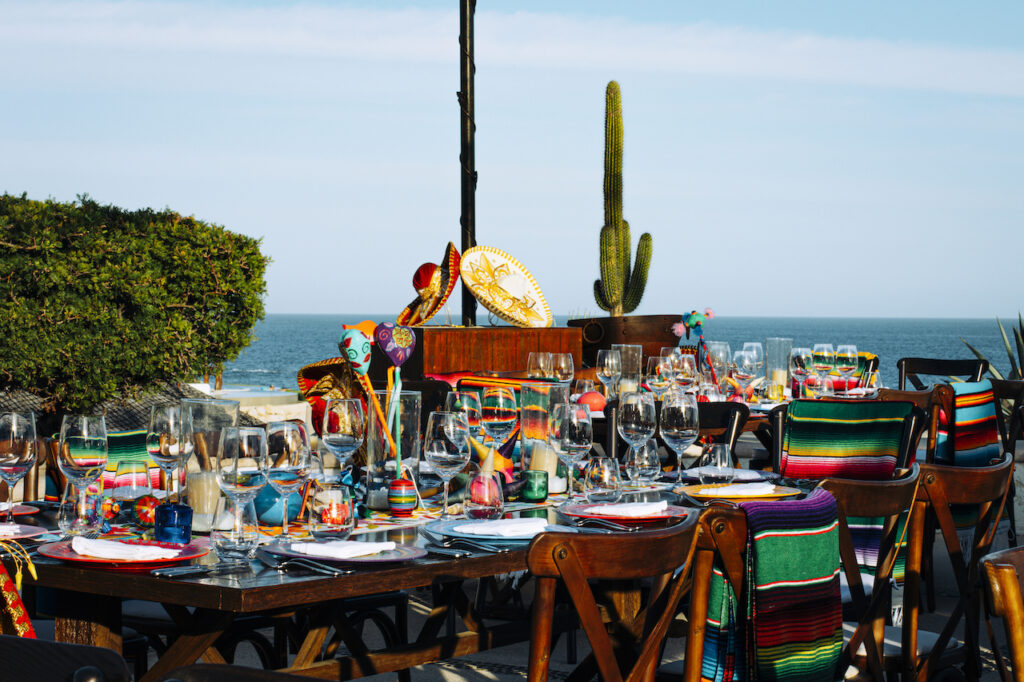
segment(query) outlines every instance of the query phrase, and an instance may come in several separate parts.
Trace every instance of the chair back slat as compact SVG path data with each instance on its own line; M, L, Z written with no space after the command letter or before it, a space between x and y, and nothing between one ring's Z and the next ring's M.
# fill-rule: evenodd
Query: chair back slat
M1006 639L1009 646L1014 680L1020 680L1024 674L1024 596L1024 588L1024 547L1018 547L989 554L982 561L987 577L986 583L989 607L994 615L1003 619Z
M899 375L899 389L906 390L908 382L915 390L925 390L926 384L918 375L931 375L943 377L955 377L968 381L979 381L988 369L989 361L980 359L945 359L906 357L898 360L897 364Z

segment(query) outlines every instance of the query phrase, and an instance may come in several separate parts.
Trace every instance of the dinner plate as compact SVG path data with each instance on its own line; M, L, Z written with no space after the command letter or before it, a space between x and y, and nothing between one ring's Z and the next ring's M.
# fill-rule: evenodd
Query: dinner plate
M460 271L463 282L478 301L491 312L505 321L518 327L550 327L553 323L553 315L539 286L533 276L516 258L497 248L486 246L477 246L466 250L462 255Z
M346 558L331 557L292 551L288 546L283 544L274 543L263 548L268 553L289 558L302 558L327 563L352 564L376 564L400 562L422 558L427 554L426 550L418 547L403 545L396 545L395 549L368 555Z
M642 516L623 516L612 513L603 513L601 508L609 505L598 503L573 503L559 507L558 511L566 516L577 518L586 518L606 520L622 523L645 523L686 517L690 513L686 508L670 505L664 510L655 514Z
M7 535L0 534L0 540L15 540L36 537L51 532L45 528L20 524L16 524L18 527L18 533Z
M203 538L194 540L188 544L183 546L167 543L138 540L123 541L127 544L154 546L180 550L179 555L172 558L147 560L113 559L102 558L79 554L72 549L70 540L41 545L38 549L38 554L45 557L117 570L146 570L183 563L206 555L210 552L209 541Z
M716 499L729 499L737 501L756 500L766 500L781 499L798 495L803 493L800 489L789 487L776 485L771 493L753 496L702 495L698 492L703 489L721 487L735 484L711 484L705 485L699 484L683 486L680 490L692 498L699 501L704 501Z
M445 537L473 540L490 544L495 544L526 547L535 536L523 537L512 537L497 535L487 535L464 533L455 531L454 527L474 522L470 519L447 519L429 522L423 528L428 532ZM563 530L570 530L564 527L548 524L544 531Z
M35 514L40 511L38 507L22 504L15 504L13 512L13 516L19 516ZM7 508L4 504L0 510L0 518L5 518L7 514Z

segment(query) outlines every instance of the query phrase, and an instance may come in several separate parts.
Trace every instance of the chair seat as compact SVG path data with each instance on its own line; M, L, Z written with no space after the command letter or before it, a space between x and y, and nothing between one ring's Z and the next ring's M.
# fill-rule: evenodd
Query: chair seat
M903 629L893 626L885 626L884 657L888 660L895 660L900 658L902 650L901 639ZM938 633L928 631L918 630L917 657L922 658L930 654L938 639ZM844 622L843 626L844 634L844 641L848 641L850 637L856 628L856 624L851 622ZM963 642L954 638L949 641L945 652L953 652L963 647ZM856 653L856 657L866 657L866 646L862 643L858 648Z

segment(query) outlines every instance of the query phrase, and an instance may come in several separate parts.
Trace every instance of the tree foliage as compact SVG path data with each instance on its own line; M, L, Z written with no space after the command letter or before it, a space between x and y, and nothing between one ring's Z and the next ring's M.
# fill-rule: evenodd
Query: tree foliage
M250 343L253 325L263 317L264 273L269 260L259 252L259 241L169 210L126 211L112 205L103 206L83 195L75 202L40 201L5 194L0 197L0 388L28 390L43 398L47 407L56 410L85 410L116 396L131 396L158 380L183 381L220 368Z

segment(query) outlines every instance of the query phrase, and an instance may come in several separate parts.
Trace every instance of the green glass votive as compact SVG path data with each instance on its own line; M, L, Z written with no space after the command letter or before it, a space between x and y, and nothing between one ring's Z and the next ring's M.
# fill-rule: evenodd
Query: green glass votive
M548 475L547 471L541 470L530 470L525 472L526 482L522 492L522 498L527 501L538 502L546 500L548 493Z

